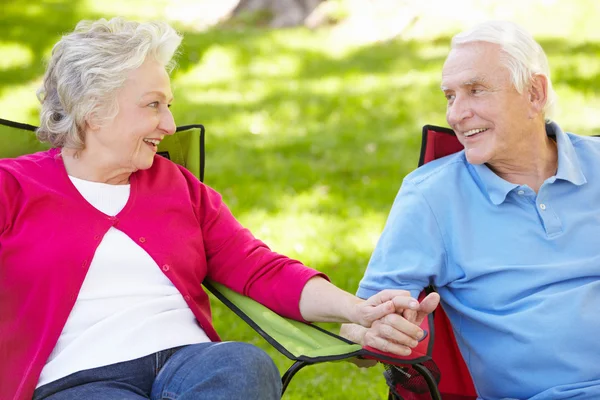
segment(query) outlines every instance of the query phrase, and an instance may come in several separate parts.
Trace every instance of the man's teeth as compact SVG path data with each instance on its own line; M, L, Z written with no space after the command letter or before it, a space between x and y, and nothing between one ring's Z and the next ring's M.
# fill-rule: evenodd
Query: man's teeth
M145 142L152 144L156 146L158 146L160 142L160 140L154 139L144 139Z
M488 129L486 128L481 128L477 129L473 129L468 131L464 133L464 136L467 137L471 136L484 131Z

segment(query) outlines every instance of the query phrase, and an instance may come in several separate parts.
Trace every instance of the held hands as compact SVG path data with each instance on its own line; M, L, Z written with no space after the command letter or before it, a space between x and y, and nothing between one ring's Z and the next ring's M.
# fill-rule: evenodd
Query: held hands
M362 336L361 344L372 347L381 351L404 356L410 355L411 349L417 346L418 340L422 338L424 333L419 326L425 318L429 314L436 308L440 300L439 295L435 292L430 294L419 303L411 297L409 291L397 290L384 290L357 305L357 318L355 322L367 328Z

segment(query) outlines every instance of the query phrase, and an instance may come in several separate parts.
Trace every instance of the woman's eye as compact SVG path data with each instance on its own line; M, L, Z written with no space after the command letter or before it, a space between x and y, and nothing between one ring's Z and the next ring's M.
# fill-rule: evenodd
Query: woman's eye
M147 105L150 107L154 108L158 108L159 104L159 103L160 102L157 101L153 102Z

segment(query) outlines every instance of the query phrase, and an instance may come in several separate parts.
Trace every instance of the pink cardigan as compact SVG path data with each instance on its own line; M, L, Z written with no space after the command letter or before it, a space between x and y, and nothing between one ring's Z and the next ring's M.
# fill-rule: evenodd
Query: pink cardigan
M31 399L41 371L56 343L74 304L95 251L105 233L112 226L125 233L145 250L184 296L199 323L211 340L218 341L218 336L212 325L209 300L200 283L207 277L255 299L282 315L300 320L299 299L305 283L319 272L306 267L299 262L273 252L238 223L224 204L219 194L196 179L190 172L166 159L157 156L151 169L134 173L131 177L131 195L124 209L115 218L105 215L86 202L69 180L58 148L14 159L0 159L0 400Z

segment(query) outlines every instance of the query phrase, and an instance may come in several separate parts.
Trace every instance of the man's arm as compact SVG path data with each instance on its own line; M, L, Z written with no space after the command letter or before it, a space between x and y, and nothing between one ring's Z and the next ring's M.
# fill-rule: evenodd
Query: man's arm
M431 284L441 286L446 284L446 250L442 233L432 209L416 184L409 180L405 180L395 200L382 235L379 240L358 290L358 297L366 298L384 289L401 289L409 291L415 299L426 286ZM423 300L417 310L403 309L382 318L367 329L361 326L343 325L340 334L355 342L400 355L409 355L420 336L420 325L425 317L435 309L440 301L438 293L432 293Z

